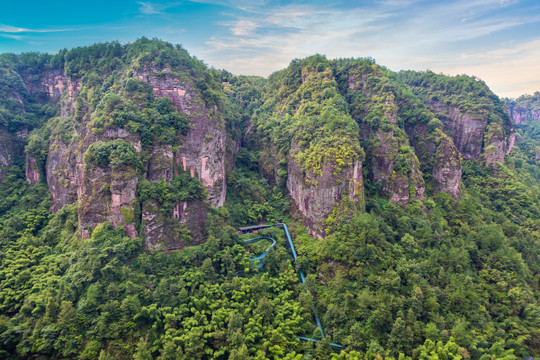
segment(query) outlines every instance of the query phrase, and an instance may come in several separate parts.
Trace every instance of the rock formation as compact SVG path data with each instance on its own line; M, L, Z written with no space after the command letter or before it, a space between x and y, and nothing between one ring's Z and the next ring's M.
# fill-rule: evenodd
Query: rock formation
M510 116L514 124L518 125L525 124L534 120L540 120L540 92L536 92L532 95L524 95L516 99L504 99L507 108Z
M324 224L321 222L326 219L331 213L336 203L340 201L342 196L346 196L361 206L363 205L364 188L362 174L362 164L359 160L351 167L342 170L339 174L335 174L335 169L334 164L327 163L322 166L322 175L318 176L311 174L303 174L301 165L297 163L294 158L293 153L299 150L298 145L293 143L288 163L287 189L297 209L302 216L306 225L313 235L320 236L324 236Z

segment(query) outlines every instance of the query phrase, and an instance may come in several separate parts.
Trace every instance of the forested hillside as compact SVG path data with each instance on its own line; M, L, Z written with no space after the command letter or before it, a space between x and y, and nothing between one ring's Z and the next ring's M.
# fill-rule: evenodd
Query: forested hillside
M128 45L114 42L44 54L0 54L0 357L7 359L83 358L89 359L519 359L540 354L540 225L538 138L534 121L515 128L504 104L481 80L466 76L449 77L428 72L392 72L369 58L329 60L319 55L294 61L268 78L241 76L209 68L178 45L142 38ZM240 236L237 227L282 221L288 224L299 257L293 261L283 232L275 227ZM277 239L275 249L264 242L244 243L257 235ZM261 264L250 259L268 251ZM320 317L325 337L316 324L315 313ZM302 284L298 276L299 269L308 276ZM298 336L320 340L304 342Z

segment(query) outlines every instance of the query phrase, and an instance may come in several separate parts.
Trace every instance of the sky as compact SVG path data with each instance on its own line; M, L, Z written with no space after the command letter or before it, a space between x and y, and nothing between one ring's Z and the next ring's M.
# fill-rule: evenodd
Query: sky
M0 53L35 51L54 53L61 49L109 41L131 42L143 36L179 44L210 66L239 74L266 76L287 66L291 60L319 53L330 59L352 57L370 57L391 70L429 70L450 75L467 74L481 78L500 97L515 97L540 91L540 0L534 0L400 0L312 1L218 0L148 1L116 0L70 1L0 0Z

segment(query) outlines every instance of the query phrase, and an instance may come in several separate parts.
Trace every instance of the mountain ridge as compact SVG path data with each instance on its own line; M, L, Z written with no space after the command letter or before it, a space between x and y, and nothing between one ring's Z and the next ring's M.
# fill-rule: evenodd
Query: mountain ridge
M540 268L538 139L535 122L513 125L504 103L480 80L469 76L449 77L428 72L392 72L369 58L329 60L320 55L295 60L268 78L240 76L209 68L179 46L144 38L130 44L108 43L61 51L57 54L0 55L0 189L4 195L0 202L0 355L5 358L120 358L247 359L251 358L386 359L514 359L538 354L537 333ZM258 234L278 239L275 250L245 243L235 228L283 219L288 223L299 257L291 263L283 234L270 228ZM248 259L267 250L261 272ZM311 318L315 308L325 328L325 340ZM346 351L333 353L327 342L342 344ZM292 267L310 275L300 284ZM303 336L322 340L316 345L298 341Z

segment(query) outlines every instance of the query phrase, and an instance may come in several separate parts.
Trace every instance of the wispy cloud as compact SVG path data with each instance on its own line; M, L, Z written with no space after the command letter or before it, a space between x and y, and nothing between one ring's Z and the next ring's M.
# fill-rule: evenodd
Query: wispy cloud
M237 8L242 10L232 20L218 23L228 30L209 39L200 51L207 61L234 72L266 75L287 65L292 59L318 53L326 54L329 58L372 56L381 64L396 70L409 68L420 69L430 68L435 71L447 71L459 68L459 64L467 65L466 69L477 70L459 55L467 51L469 57L477 53L484 54L501 46L494 35L506 33L526 24L540 23L540 16L537 12L521 13L508 11L517 2L513 0L464 0L428 3L417 0L383 0L374 4L349 7L338 7L289 3L284 5L270 7L260 2L238 4ZM532 60L536 53L530 46L504 49L512 54L493 65L493 69L500 69L520 55ZM488 73L493 77L495 70Z
M232 24L231 29L232 33L237 36L249 35L258 27L257 23L254 22L249 20L243 19L241 19Z
M1 34L0 32L0 37L6 38L10 39L21 40L25 37L21 35L7 34Z
M501 48L483 53L481 52L463 53L460 57L458 62L454 64L447 64L440 68L445 73L454 75L464 73L476 76L486 81L492 90L498 94L509 97L517 97L525 93L531 93L540 90L540 80L537 74L540 74L540 39L521 43L511 43Z
M158 37L170 42L185 44L186 48L211 65L239 74L267 75L286 66L293 59L320 53L330 58L349 57L374 57L378 63L393 70L410 69L452 73L468 73L477 75L505 95L502 79L518 89L517 79L540 87L539 54L534 46L540 47L540 4L532 0L450 0L446 1L402 0L334 1L312 0L122 0L129 6L117 5L126 12L99 13L80 20L94 25L83 28L70 28L66 26L49 26L46 19L54 15L67 19L66 15L51 11L41 16L37 22L29 17L26 23L18 22L19 27L0 24L0 34L5 50L15 51L42 50L36 46L28 46L31 42L42 41L48 50L100 41L110 41L112 36L122 41L131 41L140 36ZM524 76L515 69L529 69L529 76ZM74 35L69 31L82 30Z
M160 3L143 2L139 1L140 2L136 2L140 5L139 11L143 14L148 15L157 15L164 14L166 10L177 6L181 4L180 2Z
M62 32L69 31L80 30L80 28L78 29L57 28L51 29L34 29L17 27L6 25L0 25L0 32L7 33L41 33Z

